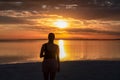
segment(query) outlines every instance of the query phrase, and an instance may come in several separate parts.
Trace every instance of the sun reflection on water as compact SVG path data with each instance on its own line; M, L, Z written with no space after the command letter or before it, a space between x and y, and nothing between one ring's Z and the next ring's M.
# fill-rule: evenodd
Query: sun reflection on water
M64 41L63 40L59 40L58 43L59 43L60 55L60 59L64 59L66 56L66 54L64 48Z

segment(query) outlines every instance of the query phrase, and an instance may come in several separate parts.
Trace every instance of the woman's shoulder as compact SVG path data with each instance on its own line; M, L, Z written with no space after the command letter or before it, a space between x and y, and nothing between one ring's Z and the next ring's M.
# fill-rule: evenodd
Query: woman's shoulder
M43 44L41 45L44 46L45 46L49 43L45 43Z
M49 45L49 43L45 43L41 46L45 46ZM53 45L56 47L60 47L58 45L54 43Z
M57 47L59 46L57 44L53 44Z

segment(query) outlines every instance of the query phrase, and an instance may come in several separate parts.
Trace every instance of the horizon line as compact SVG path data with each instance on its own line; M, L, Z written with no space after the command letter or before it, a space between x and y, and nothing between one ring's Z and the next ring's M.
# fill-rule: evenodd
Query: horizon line
M91 38L80 38L72 39L62 38L58 38L54 40L120 40L120 38L110 39L103 39ZM0 39L0 42L5 41L27 41L40 40L49 40L45 38L40 38L42 39Z

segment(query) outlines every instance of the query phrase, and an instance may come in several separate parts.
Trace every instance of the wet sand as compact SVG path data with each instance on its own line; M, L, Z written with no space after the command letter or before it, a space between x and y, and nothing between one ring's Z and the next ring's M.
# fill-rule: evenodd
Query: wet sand
M68 61L64 62L61 62L61 70L58 74L57 72L56 80L120 80L120 61ZM35 62L31 63L26 63L10 64L1 64L0 67L0 80L43 80L43 78L41 66L41 62Z

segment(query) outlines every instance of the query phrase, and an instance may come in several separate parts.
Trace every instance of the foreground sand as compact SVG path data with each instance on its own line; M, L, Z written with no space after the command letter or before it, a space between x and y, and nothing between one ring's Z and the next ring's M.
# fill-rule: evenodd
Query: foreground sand
M68 62L61 62L61 70L57 75L56 80L120 80L120 61L70 61ZM0 65L0 80L43 80L43 78L41 68L41 63L39 62L35 62L33 63L26 63L12 64L8 64Z

